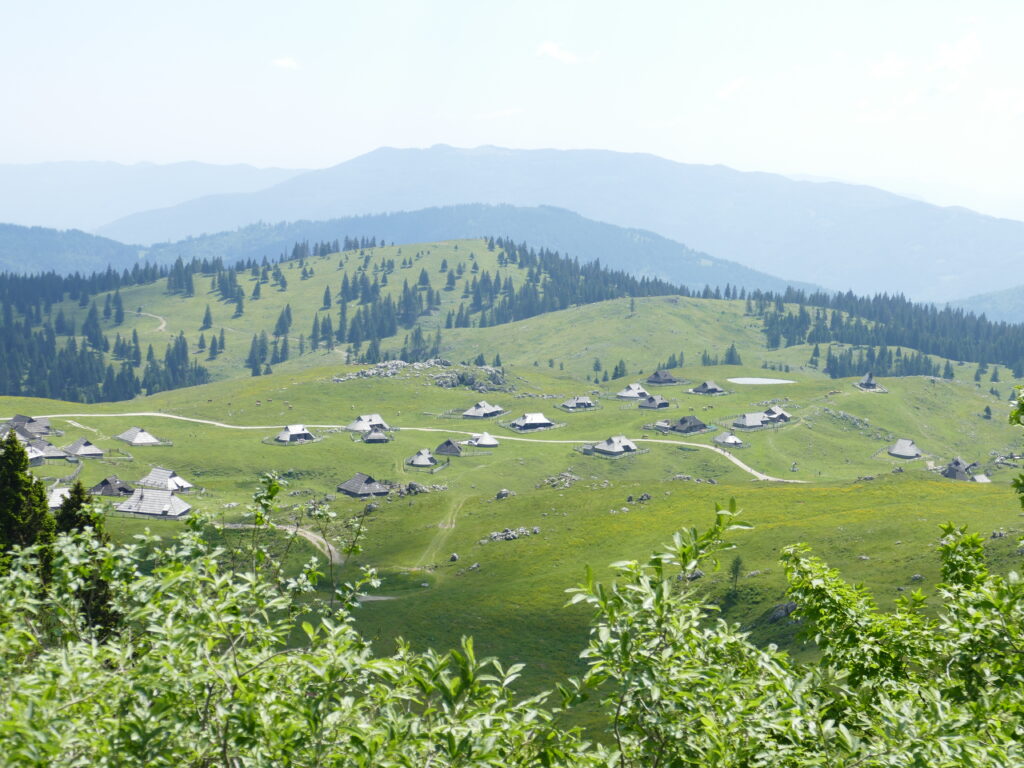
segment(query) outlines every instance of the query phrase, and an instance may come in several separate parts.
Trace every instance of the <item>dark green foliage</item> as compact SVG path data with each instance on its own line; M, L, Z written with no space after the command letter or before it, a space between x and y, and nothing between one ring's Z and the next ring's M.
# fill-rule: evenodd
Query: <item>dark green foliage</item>
M45 486L29 470L28 456L24 448L18 441L14 430L10 430L0 446L0 534L0 553L5 553L15 546L26 547L35 543L49 516Z
M742 360L733 342L726 351L724 357L723 364L728 365L742 365Z
M76 480L69 490L69 494L62 502L55 514L56 528L59 533L69 533L82 530L87 526L97 526L96 514L91 508L92 499L81 482Z

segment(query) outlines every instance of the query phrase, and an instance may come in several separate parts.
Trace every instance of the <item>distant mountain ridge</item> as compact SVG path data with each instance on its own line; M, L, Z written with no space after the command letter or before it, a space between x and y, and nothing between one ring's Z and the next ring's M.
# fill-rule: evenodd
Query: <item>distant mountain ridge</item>
M552 207L523 207L475 204L336 219L316 222L300 221L274 225L261 224L169 244L158 244L148 249L145 257L164 264L178 258L224 258L228 263L242 259L271 257L288 252L296 241L320 242L349 237L375 237L400 244L492 236L508 237L535 247L543 247L587 261L599 260L606 266L642 277L659 278L700 290L706 285L723 287L729 284L750 289L781 291L788 285L803 288L816 287L752 270L741 265L692 250L686 246L650 232L593 221L572 212Z
M1017 285L1010 288L974 296L953 302L953 305L962 308L979 315L984 314L991 320L1012 323L1024 323L1024 285Z
M1024 223L985 216L962 208L943 208L868 187L830 182L795 181L777 174L740 172L723 166L688 165L645 154L628 154L597 150L513 150L494 147L467 149L438 146L427 149L379 149L328 169L307 172L269 188L253 193L209 196L164 209L134 214L99 229L100 233L118 240L149 243L226 230L258 222L309 220L472 203L557 206L598 221L647 230L763 272L785 274L832 289L862 293L901 292L919 301L948 301L1002 287L1005 273L1024 259Z
M811 290L812 286L766 274L699 252L650 232L626 229L588 219L568 211L551 207L528 208L477 204L399 213L352 217L317 222L301 221L274 225L258 224L235 230L142 248L78 231L0 225L0 271L29 272L54 271L60 273L103 271L108 265L121 270L143 260L166 265L177 259L222 259L229 264L248 259L275 258L290 251L296 242L331 242L348 238L369 238L402 244L493 236L510 238L579 258L582 262L597 261L640 277L658 278L697 289L730 285L751 289L782 291L788 285Z
M27 273L38 273L50 271L66 274L77 272L85 274L104 270L108 265L118 269L129 268L140 259L140 248L76 230L61 230L39 227L25 227L8 224L0 224L0 272Z
M247 165L217 165L194 162L163 164L145 163L130 165L108 162L53 162L30 164L0 164L0 222L31 226L91 231L106 223L139 211L169 206L214 193L246 193L269 187L303 172L299 170L272 168L262 169Z

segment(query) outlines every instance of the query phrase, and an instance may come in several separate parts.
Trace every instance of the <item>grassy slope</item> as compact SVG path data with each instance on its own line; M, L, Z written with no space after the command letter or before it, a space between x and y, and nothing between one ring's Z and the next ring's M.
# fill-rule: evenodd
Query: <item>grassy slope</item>
M421 447L435 447L446 434L413 431L413 427L457 432L486 429L499 436L511 434L499 426L438 418L445 410L466 408L481 395L432 385L432 371L331 383L332 376L349 371L340 353L311 355L277 366L272 377L244 377L121 403L90 406L0 397L0 413L90 413L57 423L67 433L59 445L85 435L107 449L122 447L130 456L86 464L82 478L90 484L113 471L132 482L156 464L173 467L206 490L196 505L220 518L238 520L244 512L224 505L246 501L260 472L276 469L291 478L286 505L329 493L356 470L393 480L445 483L448 491L384 503L372 519L361 563L376 565L385 574L383 592L400 599L363 606L361 625L386 648L400 634L421 645L449 646L462 634L475 634L483 651L530 663L526 684L535 687L576 670L587 618L578 611L562 610L563 590L582 578L583 565L643 556L683 525L706 525L713 505L735 496L757 529L739 539L745 570L762 572L741 581L740 598L726 615L751 626L759 638L791 643L792 627L759 623L759 617L782 599L782 579L775 562L780 547L804 539L853 579L875 588L885 605L918 572L931 584L937 576L931 550L939 522L951 519L983 531L1019 527L1019 509L1009 484L1013 470L994 470L992 485L958 484L925 471L925 459L907 463L899 476L883 448L896 437L910 437L937 462L957 454L987 463L992 452L1021 451L1021 434L1005 424L1006 401L987 394L992 385L1008 396L1010 383L974 385L974 366L958 367L954 383L922 377L885 380L889 394L866 394L804 366L810 349L765 350L757 319L743 316L743 303L656 298L586 306L505 326L445 331L445 355L457 360L500 352L517 391L484 395L516 414L540 409L567 426L535 437L548 440L597 440L619 432L639 438L643 423L693 412L710 423L727 425L733 416L779 398L798 421L777 431L753 433L737 457L767 474L810 481L807 485L761 484L717 454L650 444L650 453L618 461L584 457L565 444L504 441L491 455L464 457L436 476L407 472L402 461ZM734 391L725 397L705 398L684 394L685 387L658 388L674 405L657 415L605 399L596 414L561 414L555 407L562 397L596 390L611 393L679 350L687 355L679 374L694 382L710 377ZM310 281L291 279L288 292L250 303L230 340L229 354L244 357L252 331L271 327L284 299L292 303L296 334L307 329L327 283L338 285L337 258L327 258ZM282 423L343 424L364 412L377 412L402 429L390 446L368 446L352 441L347 433L325 430L322 442L297 448L262 444ZM207 297L182 300L150 287L125 291L126 305L169 317L168 333L185 327L194 340ZM453 267L468 249L451 245L404 247L404 256L428 250L412 269L391 276L393 289L427 263L436 287L443 284L436 267L445 254ZM240 431L154 418L98 416L123 411L159 411L269 429ZM132 449L110 438L135 423L174 443L173 447ZM746 365L703 368L696 364L705 348L718 355L735 341ZM622 358L630 376L598 386L591 381L595 356L609 368ZM538 525L542 534L517 541L480 544L490 531ZM727 377L766 375L792 378L798 383L763 387L726 384ZM152 319L130 317L125 331L136 325L144 342L163 343ZM582 479L570 490L544 487L543 478L569 469ZM1015 546L1012 537L989 542L1000 564L1007 565ZM124 538L145 523L117 519L111 525ZM717 480L718 486L672 480L677 473ZM332 504L342 516L362 506L343 497ZM763 361L791 365L790 375L762 371ZM492 501L502 486L518 492L512 500ZM654 498L643 506L625 500L644 491ZM726 579L718 574L708 580L721 595ZM47 466L41 474L65 474L64 466ZM214 320L226 322L227 307L216 307ZM995 411L992 421L979 416L987 404ZM295 561L312 551L300 542ZM710 444L711 433L688 439ZM874 482L856 482L861 475L879 476ZM153 522L163 532L178 524ZM492 257L474 248L482 262Z

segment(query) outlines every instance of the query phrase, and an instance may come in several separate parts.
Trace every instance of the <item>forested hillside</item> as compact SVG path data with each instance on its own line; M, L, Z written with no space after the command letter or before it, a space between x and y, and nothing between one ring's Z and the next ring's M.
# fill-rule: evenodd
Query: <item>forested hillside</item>
M100 272L110 266L118 270L129 269L139 261L141 253L139 248L73 229L64 231L39 227L26 227L0 223L0 272L29 273L55 272L63 274Z
M1024 330L1021 326L992 323L959 310L942 310L883 295L862 299L851 294L751 291L729 285L695 291L662 280L638 277L498 237L483 240L383 247L372 237L295 244L277 258L226 263L219 259L183 261L83 276L0 276L0 350L1 392L86 401L115 400L242 375L261 375L288 361L315 363L324 352L338 354L341 361L372 363L387 359L422 360L451 353L444 336L452 330L495 327L566 309L626 297L674 296L722 303L722 312L740 312L761 325L765 352L806 344L823 346L811 360L833 378L854 375L871 366L884 373L952 376L950 360L1002 365L1019 375L1024 369ZM613 324L593 329L593 337L621 341ZM832 353L831 343L854 347ZM707 359L723 353L727 342Z

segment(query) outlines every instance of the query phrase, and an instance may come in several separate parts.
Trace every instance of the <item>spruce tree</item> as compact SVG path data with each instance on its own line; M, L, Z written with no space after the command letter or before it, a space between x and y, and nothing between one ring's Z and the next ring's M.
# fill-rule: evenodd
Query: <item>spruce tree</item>
M92 499L81 482L77 479L71 487L68 495L62 502L55 515L57 533L70 533L83 530L87 526L96 527L95 515L91 507Z
M0 464L0 552L5 552L16 546L26 547L35 543L48 515L46 490L44 484L30 473L27 451L18 441L16 433L12 428L1 445Z
M212 315L211 310L209 305L206 305L205 311L200 329L200 331L210 329L212 326Z

